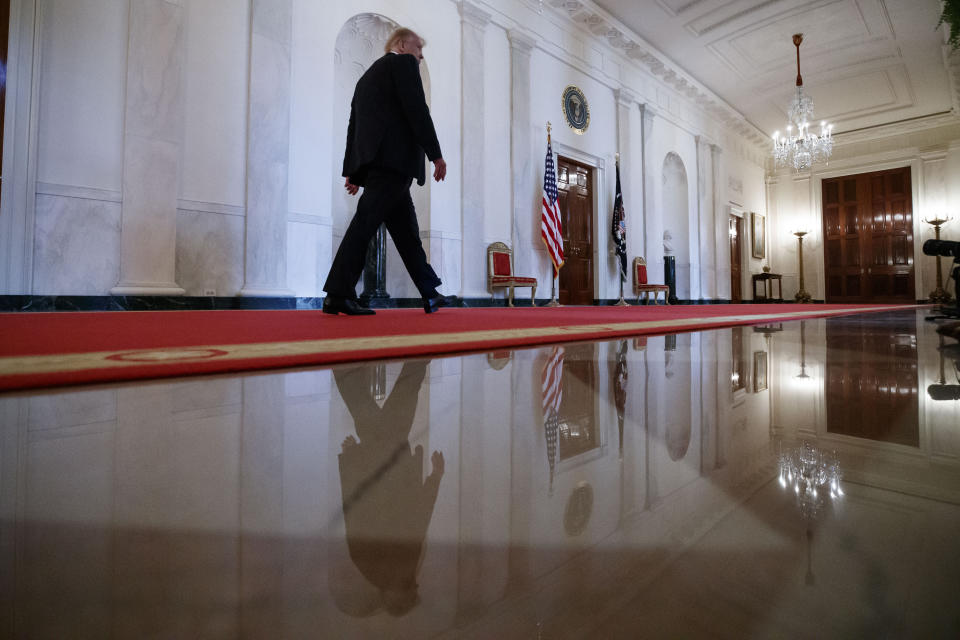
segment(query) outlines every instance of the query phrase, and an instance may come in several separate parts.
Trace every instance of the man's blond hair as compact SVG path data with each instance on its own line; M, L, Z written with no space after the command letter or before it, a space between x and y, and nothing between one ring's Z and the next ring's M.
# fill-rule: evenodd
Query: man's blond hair
M400 42L410 39L416 38L420 40L421 46L426 46L426 41L414 31L408 28L402 27L393 31L387 40L383 50L387 53L391 52Z

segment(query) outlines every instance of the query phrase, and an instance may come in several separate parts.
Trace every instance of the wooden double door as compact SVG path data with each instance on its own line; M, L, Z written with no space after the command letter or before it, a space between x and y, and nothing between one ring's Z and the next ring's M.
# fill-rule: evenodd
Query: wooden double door
M561 269L558 280L558 301L564 305L592 305L594 301L593 255L594 251L593 198L592 172L590 168L560 156L557 163L558 183L558 194L561 216L564 256L564 265Z
M822 182L823 230L825 257L826 302L841 303L870 302L915 302L911 173L909 166L896 169L827 179Z

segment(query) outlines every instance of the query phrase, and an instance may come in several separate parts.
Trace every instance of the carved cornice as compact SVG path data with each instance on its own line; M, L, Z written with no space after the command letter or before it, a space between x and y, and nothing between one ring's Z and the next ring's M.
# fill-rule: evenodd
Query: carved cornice
M582 25L596 36L605 39L609 45L677 91L727 127L755 145L762 146L767 143L768 137L719 97L690 76L648 43L588 0L548 0L551 6L567 15L572 22Z

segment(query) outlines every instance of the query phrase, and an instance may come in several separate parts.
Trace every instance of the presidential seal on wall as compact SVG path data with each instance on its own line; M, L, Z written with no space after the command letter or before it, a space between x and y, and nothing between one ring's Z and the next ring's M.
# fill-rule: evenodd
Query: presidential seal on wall
M584 94L580 88L570 85L564 91L562 97L562 106L564 115L567 123L574 132L579 135L584 134L588 127L590 120L590 116L588 104Z

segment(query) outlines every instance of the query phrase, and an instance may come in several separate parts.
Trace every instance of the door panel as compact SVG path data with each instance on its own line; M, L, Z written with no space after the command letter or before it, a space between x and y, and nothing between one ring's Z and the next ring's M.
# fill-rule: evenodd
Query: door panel
M823 180L822 191L826 302L911 302L915 301L913 263L913 228L910 167Z
M565 264L560 271L558 287L558 301L565 305L592 305L594 300L593 275L593 217L592 172L590 168L562 157L558 159L558 191L561 216Z
M742 302L742 244L741 240L743 236L743 218L731 214L729 217L729 225L731 272L731 303L738 303Z

